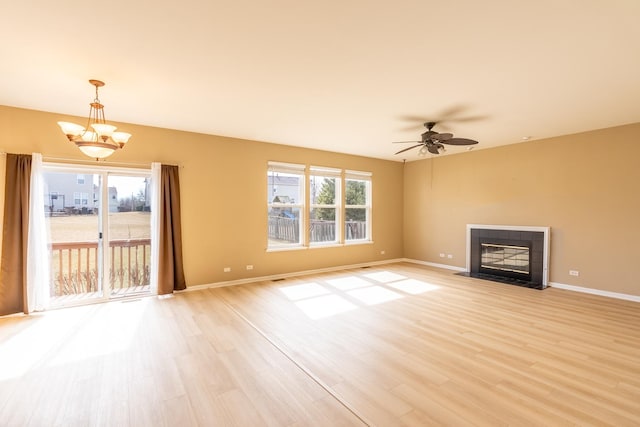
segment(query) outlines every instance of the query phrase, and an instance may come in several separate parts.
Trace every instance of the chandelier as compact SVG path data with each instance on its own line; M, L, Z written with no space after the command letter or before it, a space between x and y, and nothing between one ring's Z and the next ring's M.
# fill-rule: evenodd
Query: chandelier
M92 79L88 82L95 87L95 99L90 104L90 109L86 128L75 123L65 122L57 122L60 127L70 141L74 143L84 154L97 160L108 157L116 150L124 147L131 136L131 134L124 132L116 132L116 126L107 124L104 115L104 105L100 103L98 95L98 88L104 86L104 82Z

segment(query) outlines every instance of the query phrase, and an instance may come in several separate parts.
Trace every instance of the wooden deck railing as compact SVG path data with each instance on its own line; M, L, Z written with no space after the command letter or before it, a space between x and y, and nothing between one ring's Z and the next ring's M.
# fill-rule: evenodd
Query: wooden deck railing
M52 264L52 282L51 296L58 296L98 291L98 241L90 242L57 242L50 245ZM129 240L113 240L109 242L110 258L109 278L112 290L116 291L132 287L150 285L150 239L131 239Z

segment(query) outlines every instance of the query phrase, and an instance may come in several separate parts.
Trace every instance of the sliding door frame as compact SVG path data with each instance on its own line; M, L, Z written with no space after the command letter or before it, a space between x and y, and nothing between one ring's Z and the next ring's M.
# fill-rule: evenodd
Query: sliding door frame
M109 197L108 182L109 176L119 176L136 177L152 179L152 168L132 168L108 166L43 162L43 172L97 175L101 176L100 197L98 220L100 237L99 242L101 254L98 269L100 288L102 292L102 297L76 301L71 301L55 305L50 308L58 308L110 301L111 296L111 284L108 275L111 258L109 247L110 240L109 233ZM153 221L153 215L150 222L151 254L158 242L154 238L157 234L152 228L157 226L157 221ZM152 256L151 261L151 281L157 280L157 260ZM151 282L149 294L132 294L132 298L157 294L157 284ZM152 196L151 201L152 216L157 209L158 201ZM153 187L159 183L152 183L152 194L154 191ZM128 297L119 297L125 299Z

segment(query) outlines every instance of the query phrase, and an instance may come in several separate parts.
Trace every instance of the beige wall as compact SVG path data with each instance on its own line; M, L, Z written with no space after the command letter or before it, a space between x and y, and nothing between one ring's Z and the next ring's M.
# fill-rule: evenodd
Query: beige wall
M552 226L550 281L640 296L640 278L633 270L640 258L640 226L636 220L640 215L640 124L632 125L413 162L406 164L307 149L127 124L120 127L135 134L127 148L113 155L109 161L181 164L185 264L188 286L403 257L464 267L466 223ZM266 253L266 164L268 160L371 171L373 175L373 230L374 244ZM60 133L56 120L84 121L80 118L0 106L0 151L17 153L41 152L45 157L63 157L83 161L87 159ZM2 160L0 167L0 196L4 190L4 164ZM568 276L569 269L581 271L579 277ZM440 258L439 253L453 254L452 260ZM243 268L249 263L255 266L250 273ZM232 268L231 274L221 272L226 265Z
M640 123L614 128L407 163L405 167L404 208L404 254L407 258L465 267L466 227L467 223L510 225L551 226L550 281L632 295L640 295L640 274L637 269L640 259ZM579 278L568 275L569 269L580 271ZM440 258L439 253L452 254L454 259Z
M188 286L382 260L403 257L402 241L403 169L400 163L301 148L126 124L119 127L134 135L125 149L114 154L109 160L113 162L158 162L180 165L185 271ZM266 165L269 160L368 171L373 172L373 244L266 253ZM58 157L87 160L62 134L56 123L59 119L83 123L82 118L0 106L0 151L15 153L41 152L44 157ZM253 271L244 270L247 263L255 266ZM231 273L223 273L223 267L232 267ZM0 178L0 185L4 190L4 172Z

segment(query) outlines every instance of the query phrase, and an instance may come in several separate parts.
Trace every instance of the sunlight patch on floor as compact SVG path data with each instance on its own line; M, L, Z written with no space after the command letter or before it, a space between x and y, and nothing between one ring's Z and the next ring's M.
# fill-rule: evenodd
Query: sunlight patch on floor
M348 295L358 300L367 305L374 305L398 299L403 298L403 295L383 287L379 286L372 286L364 288L357 289L347 292Z
M379 271L379 272L326 279L323 284L312 282L280 287L281 292L311 319L321 319L366 306L376 305L439 289L438 286L388 271Z
M330 279L326 280L327 283L340 290L348 290L365 287L371 286L371 283L368 281L356 276L348 276L334 279Z
M309 317L314 320L331 316L358 308L356 305L337 295L327 295L314 298L298 301L295 304Z
M330 291L324 287L314 282L313 282L279 288L279 290L287 296L287 298L293 301L329 294Z
M440 287L429 283L414 279L408 279L400 281L389 283L386 285L394 288L409 294L415 295L434 290L440 289Z
M404 279L407 279L407 277L402 275L387 271L382 271L380 272L365 274L363 276L370 279L380 283L388 283Z
M85 322L77 326L73 334L65 339L55 358L48 362L52 365L62 365L100 356L117 353L123 351L132 345L132 341L139 326L149 300L143 299L132 301L100 305L99 309Z
M0 345L0 381L21 376L35 365L49 362L47 355L73 334L78 325L89 311L95 311L94 307L81 307L38 314L33 314L31 319L24 319L30 321L31 325Z

